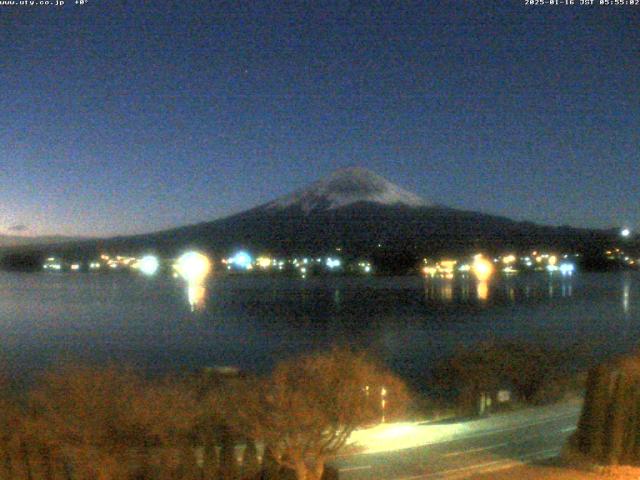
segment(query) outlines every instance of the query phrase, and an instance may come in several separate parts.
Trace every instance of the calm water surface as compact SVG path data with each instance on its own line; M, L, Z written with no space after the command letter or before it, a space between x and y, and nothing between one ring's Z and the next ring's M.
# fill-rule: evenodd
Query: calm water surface
M117 361L156 370L222 365L232 365L260 372L291 353L313 350L340 341L373 348L399 373L417 383L434 364L458 346L489 339L529 340L569 349L574 343L590 345L591 351L602 356L633 349L640 341L640 273L634 272L616 273L578 273L569 279L540 273L497 278L484 287L471 280L425 280L418 277L335 277L327 278L247 277L239 276L211 278L204 287L187 288L182 281L167 277L147 278L124 274L0 274L0 353L11 368L32 372L61 360L97 362Z

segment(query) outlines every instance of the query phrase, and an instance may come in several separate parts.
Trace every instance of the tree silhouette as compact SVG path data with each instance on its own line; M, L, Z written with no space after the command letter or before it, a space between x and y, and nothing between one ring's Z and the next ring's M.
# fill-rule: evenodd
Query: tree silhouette
M321 479L326 462L342 450L351 434L355 429L373 422L379 422L384 415L390 419L405 409L409 399L405 385L396 377L362 354L346 349L335 348L328 352L301 356L279 363L269 377L239 384L227 407L229 417L234 419L239 430L249 437L267 444L275 460L281 465L294 470L299 480L316 480ZM385 401L384 411L382 410L381 391Z

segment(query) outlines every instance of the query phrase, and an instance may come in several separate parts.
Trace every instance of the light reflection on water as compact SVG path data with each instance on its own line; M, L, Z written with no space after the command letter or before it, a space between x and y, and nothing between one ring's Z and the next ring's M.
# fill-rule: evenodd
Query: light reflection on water
M76 355L100 361L124 360L158 369L182 366L235 365L249 369L267 368L277 359L295 352L313 350L339 341L372 348L401 373L418 376L455 347L492 338L540 340L562 345L572 342L591 342L595 352L617 352L640 344L639 273L577 274L570 278L545 274L522 274L507 278L497 275L482 285L471 276L449 280L414 277L310 277L306 279L279 277L212 276L208 281L190 285L181 280L163 277L147 278L124 275L37 274L31 275L0 274L0 352L20 366L37 366L59 357Z
M479 281L477 285L477 296L479 300L484 301L488 299L489 295L489 285L487 281Z
M466 302L475 301L484 302L496 297L502 297L512 303L516 303L521 299L537 298L545 296L550 299L559 296L563 298L573 297L574 276L549 275L545 273L538 276L532 275L524 279L511 276L483 281L478 281L469 276L459 277L454 279L434 277L425 277L424 283L425 298L429 301L448 303L453 302ZM472 288L475 294L471 296Z
M623 281L622 298L622 302L623 312L627 315L629 314L630 306L631 277L625 274Z
M188 282L187 287L187 297L188 303L192 312L200 312L204 311L206 307L207 295L208 291L204 282L200 281L194 282Z
M441 297L443 301L449 302L454 299L453 298L453 286L451 281L447 280L443 285L441 291Z
M470 295L470 293L469 282L464 282L461 287L461 300L465 302L469 301Z

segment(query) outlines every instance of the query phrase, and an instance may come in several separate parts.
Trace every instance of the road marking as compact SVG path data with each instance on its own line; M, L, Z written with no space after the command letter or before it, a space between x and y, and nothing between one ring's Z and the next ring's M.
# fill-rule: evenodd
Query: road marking
M468 450L460 451L453 452L442 455L442 457L450 457L462 455L472 453L494 449L512 444L512 442L505 442L503 443L497 444L489 446L472 449Z
M370 465L367 465L363 466L359 466L349 467L339 468L339 471L342 472L347 472L363 470L367 470L372 468L372 466Z

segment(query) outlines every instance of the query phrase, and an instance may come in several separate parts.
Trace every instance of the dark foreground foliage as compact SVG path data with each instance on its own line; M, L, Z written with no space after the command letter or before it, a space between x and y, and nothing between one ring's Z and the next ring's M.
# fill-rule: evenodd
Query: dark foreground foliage
M22 480L222 480L295 478L309 480L337 478L337 472L324 464L343 448L350 432L380 416L379 400L368 402L365 387L388 390L387 414L400 413L407 400L403 383L363 355L346 350L335 349L325 353L304 356L280 363L270 375L260 378L235 377L221 378L210 373L150 380L129 369L117 368L66 367L43 376L31 390L12 397L9 387L0 388L0 480Z
M567 392L579 389L579 377L567 371L566 366L570 357L574 352L559 350L541 345L522 342L503 342L499 343L491 341L480 343L460 349L451 357L442 362L436 370L435 381L443 395L452 397L460 413L473 414L478 412L478 399L483 395L487 398L494 409L500 407L499 391L509 391L510 399L506 404L520 403L538 405L559 401Z
M640 466L640 355L626 357L592 368L589 372L584 406L577 430L572 439L572 446L595 462L608 465L622 464Z

